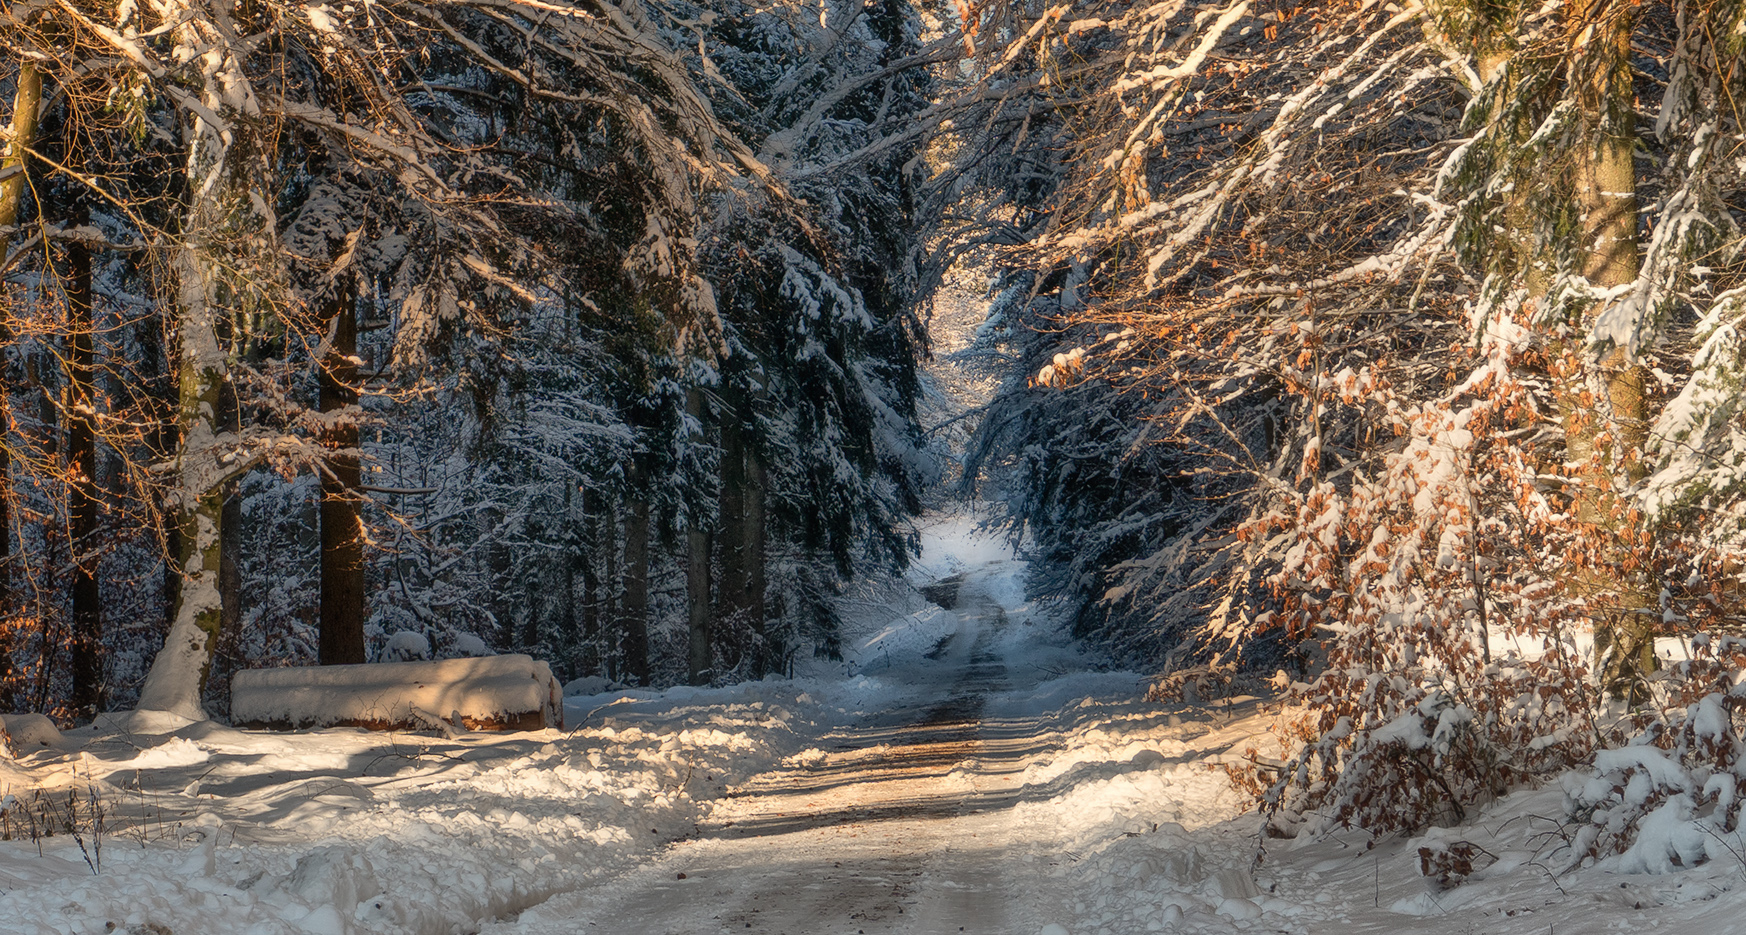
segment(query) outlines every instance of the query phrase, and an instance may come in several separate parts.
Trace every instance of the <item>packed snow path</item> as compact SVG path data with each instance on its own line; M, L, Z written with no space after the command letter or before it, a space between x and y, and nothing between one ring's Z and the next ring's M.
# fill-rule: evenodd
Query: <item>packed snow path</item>
M958 626L933 650L892 674L912 687L913 699L822 736L823 752L753 777L721 800L699 828L699 839L675 846L664 858L604 891L574 893L524 914L514 932L599 931L638 935L720 932L786 933L1015 932L1037 928L1008 914L1025 897L1019 884L1031 875L1008 866L1026 852L1010 809L1025 793L1024 769L1038 752L1038 719L984 717L988 694L1049 677L1034 666L1009 666L1001 650L1008 614L987 592L984 579L1004 569L994 564L970 572L948 598Z

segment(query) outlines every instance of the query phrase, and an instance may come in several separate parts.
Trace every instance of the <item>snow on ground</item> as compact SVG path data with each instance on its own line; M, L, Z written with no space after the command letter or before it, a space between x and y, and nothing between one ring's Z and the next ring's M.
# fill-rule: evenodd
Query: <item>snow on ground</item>
M54 933L431 933L685 935L700 933L991 933L995 935L1123 935L1142 932L1521 933L1666 930L1704 934L1736 931L1746 870L1746 841L1724 842L1743 857L1653 876L1592 867L1554 877L1548 855L1564 833L1559 785L1516 793L1456 827L1408 840L1371 841L1358 831L1320 840L1267 841L1220 769L1252 747L1275 753L1268 730L1276 713L1264 698L1167 705L1140 702L1140 675L1100 669L1023 590L1023 566L957 515L930 532L929 574L864 605L844 636L852 658L796 678L709 689L610 691L605 683L577 682L565 702L568 731L443 736L344 729L281 733L122 718L58 735L39 728L19 764L1 764L0 933ZM1454 889L1440 889L1418 873L1418 846L1466 840L1497 860ZM958 581L935 606L917 596L941 577Z
M139 931L299 933L465 931L601 877L690 834L704 804L731 778L773 763L795 746L796 730L809 732L822 707L797 700L792 685L774 693L756 685L666 700L650 710L631 702L596 711L571 706L569 733L468 734L451 741L424 734L387 734L344 729L278 734L201 723L158 736L75 729L64 734L57 748L26 757L20 764L60 787L41 801L13 784L1 825L14 839L0 844L0 932L19 933ZM31 842L27 822L64 824L69 788L84 816L103 808L107 829L99 836L84 818L80 840L64 832Z

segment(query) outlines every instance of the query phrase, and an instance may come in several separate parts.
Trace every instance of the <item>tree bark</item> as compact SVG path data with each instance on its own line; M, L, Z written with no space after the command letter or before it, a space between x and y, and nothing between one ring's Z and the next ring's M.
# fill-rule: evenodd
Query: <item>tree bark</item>
M648 635L648 594L650 511L648 499L644 492L644 470L639 466L633 466L629 472L630 500L624 536L624 589L620 620L620 647L624 679L640 685L648 685L650 674Z
M619 624L622 590L620 570L621 549L620 530L621 509L619 504L609 500L602 517L604 535L598 540L604 552L603 602L601 621L614 629L606 633L604 625L599 644L607 677L616 681L623 677L622 653L614 638Z
M6 151L0 158L0 169L26 166L27 158L24 150L34 146L42 100L43 85L41 72L29 60L21 60L16 83L11 130ZM10 227L17 224L26 188L26 174L22 172L0 181L0 227Z
M235 552L242 535L242 516L241 501L233 488L224 494L221 510L220 535L221 549L219 579L221 610L220 626L222 631L236 632L234 628L241 624L242 614L241 575Z
M103 707L102 615L96 573L97 553L95 535L97 530L98 490L96 483L95 409L91 254L87 247L76 243L68 248L66 289L69 339L65 412L67 448L70 543L73 577L71 593L72 637L71 643L72 707L75 718L93 718ZM82 225L86 221L83 210L75 220Z
M320 365L319 410L329 417L322 443L329 451L321 477L320 532L320 606L319 661L321 665L358 664L365 662L364 618L365 600L362 530L358 507L361 468L357 452L360 438L356 415L346 412L357 405L356 316L351 291L337 284L328 317L329 349Z
M780 648L771 642L766 625L766 560L765 495L766 475L763 463L754 446L748 444L745 449L746 469L745 511L742 518L745 568L747 575L745 589L747 616L757 646L753 661L753 678L761 678L775 669L779 662Z
M585 525L586 517L581 511L581 503L572 503L573 498L580 499L580 493L573 493L570 486L565 487L565 522L568 528L566 539L567 548L561 559L561 594L553 649L554 655L560 659L565 681L580 676L576 663L577 648L580 644L579 621L577 614L576 571L583 562L585 553L581 550L580 545L586 533Z
M1578 386L1563 405L1569 462L1578 466L1579 483L1575 499L1576 516L1603 543L1597 565L1578 573L1575 587L1589 603L1594 616L1596 663L1604 690L1635 705L1647 700L1646 676L1658 666L1654 653L1655 601L1642 573L1634 567L1635 520L1617 479L1633 484L1644 476L1643 450L1647 435L1644 367L1629 357L1629 348L1615 347L1597 363L1586 363ZM1635 121L1630 52L1634 4L1617 2L1603 7L1577 36L1578 52L1585 60L1575 92L1592 145L1578 172L1576 196L1583 223L1584 275L1592 285L1605 288L1627 285L1637 278L1641 265L1634 161Z
M600 638L603 610L606 600L597 561L601 553L611 551L608 545L610 539L604 514L591 505L592 498L585 489L579 493L586 537L575 560L580 562L582 574L582 605L581 638L576 676L600 674L601 666Z
M178 533L180 578L172 609L170 630L142 686L138 709L165 712L195 721L207 718L201 699L217 643L222 617L222 602L219 588L222 490L234 469L226 464L227 444L219 425L221 388L227 379L228 362L216 335L217 315L207 261L197 246L190 244L179 249L175 264L179 282L178 420L182 431L171 501ZM196 209L187 229L203 230L202 211Z
M693 510L689 516L686 538L688 617L688 682L693 685L706 685L714 676L711 589L711 560L712 538L699 511ZM707 430L703 428L706 414L701 390L693 386L687 393L687 411L706 437L696 439L700 445L706 440Z
M12 566L11 463L9 451L0 437L0 709L11 710L13 706L10 630L4 625L14 606ZM5 152L0 157L0 170L26 167L26 156L23 150L34 145L42 95L42 76L29 60L20 60L16 84L10 131ZM0 182L0 227L10 227L18 223L27 176L21 171ZM0 312L0 354L11 348L13 338L7 317ZM0 260L9 252L11 237L0 236ZM0 357L0 373L4 373L5 361ZM0 423L1 437L9 427Z
M720 426L720 490L718 502L718 521L721 577L719 584L719 622L732 650L730 665L736 668L744 664L750 645L747 552L744 541L745 496L746 492L744 438L738 394L728 396L729 408L723 415Z
M756 679L769 672L774 650L768 643L765 622L765 571L764 486L766 482L763 464L750 440L747 423L751 416L750 394L741 390L728 395L732 410L724 415L721 425L721 478L720 513L722 579L721 584L722 621L732 628L736 641L744 640L741 661L749 665L749 674Z

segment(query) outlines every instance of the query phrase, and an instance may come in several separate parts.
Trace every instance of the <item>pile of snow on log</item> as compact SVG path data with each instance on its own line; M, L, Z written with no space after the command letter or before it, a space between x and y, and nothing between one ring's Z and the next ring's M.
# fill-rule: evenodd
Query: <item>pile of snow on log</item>
M231 721L238 727L290 730L323 727L349 726L377 730L533 730L562 727L562 692L547 664L522 654L448 660L245 670L233 675Z

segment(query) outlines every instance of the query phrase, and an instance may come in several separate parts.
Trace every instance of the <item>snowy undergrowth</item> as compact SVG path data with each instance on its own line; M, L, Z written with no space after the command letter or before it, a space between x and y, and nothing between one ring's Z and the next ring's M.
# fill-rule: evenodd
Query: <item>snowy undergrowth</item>
M1097 695L1056 712L1061 748L1026 768L1027 786L1057 793L1018 804L1013 813L1035 845L1024 860L1038 866L1038 927L1054 924L1069 935L1125 935L1138 932L1231 933L1416 932L1434 935L1665 930L1706 934L1738 931L1739 895L1746 891L1746 835L1716 827L1693 843L1703 822L1667 803L1661 824L1645 829L1651 860L1636 852L1573 866L1572 855L1586 824L1570 816L1571 791L1592 782L1581 769L1495 800L1460 824L1411 835L1374 836L1358 829L1279 840L1261 836L1259 819L1217 766L1239 760L1252 746L1264 756L1278 755L1269 729L1280 714L1275 706L1248 700L1202 706L1134 705ZM1690 859L1679 862L1681 841Z

